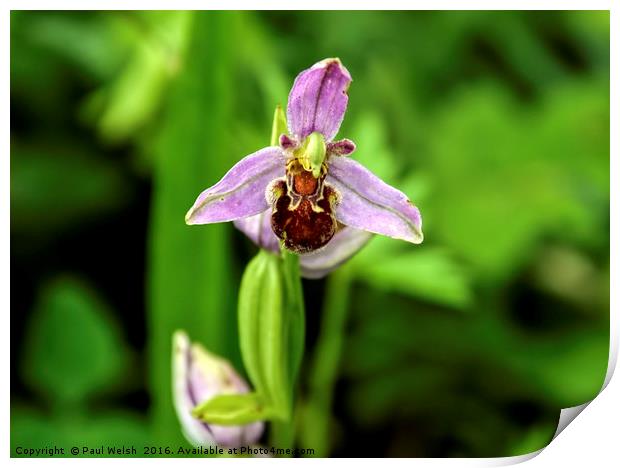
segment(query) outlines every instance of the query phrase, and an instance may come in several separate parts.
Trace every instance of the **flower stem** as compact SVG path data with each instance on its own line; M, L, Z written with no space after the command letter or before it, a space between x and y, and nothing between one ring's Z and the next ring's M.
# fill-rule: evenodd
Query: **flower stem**
M287 391L289 398L290 418L286 421L272 421L271 432L270 436L272 445L277 448L292 448L295 437L294 395L296 386L296 379L303 355L305 336L305 311L298 256L289 252L283 248L281 253L282 257L282 268L284 279L286 295L285 315L285 336L287 356L287 366L288 386Z
M322 321L320 333L309 374L309 391L304 413L304 423L301 436L303 446L314 448L314 457L324 457L328 455L330 448L330 433L329 429L334 387L340 365L344 334L349 306L352 277L348 266L343 266L330 275L328 281L322 316Z
M283 274L285 283L287 307L288 341L289 361L288 372L292 391L295 386L295 382L301 361L303 356L305 336L305 310L303 292L300 273L299 259L297 255L290 252L283 248L281 253L283 264Z
M282 449L293 448L295 436L295 428L294 421L292 420L287 422L273 421L271 425L270 440L270 445L278 449Z

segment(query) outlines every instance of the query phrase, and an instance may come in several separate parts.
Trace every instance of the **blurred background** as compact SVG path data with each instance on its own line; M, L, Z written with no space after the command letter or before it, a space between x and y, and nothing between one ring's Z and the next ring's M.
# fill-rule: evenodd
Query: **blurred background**
M339 56L353 76L349 108L339 135L357 142L356 159L409 195L423 213L425 242L419 246L377 237L347 265L325 280L304 281L307 315L306 353L301 373L296 446L331 456L489 457L523 454L545 446L555 431L560 410L595 398L606 373L609 337L609 12L21 12L11 15L11 445L25 447L123 444L136 445L186 446L170 401L170 338L175 328L183 328L211 350L228 358L242 371L236 334L236 296L241 273L257 249L229 224L188 228L182 219L197 195L242 157L268 144L274 105L284 104L295 75L322 58Z

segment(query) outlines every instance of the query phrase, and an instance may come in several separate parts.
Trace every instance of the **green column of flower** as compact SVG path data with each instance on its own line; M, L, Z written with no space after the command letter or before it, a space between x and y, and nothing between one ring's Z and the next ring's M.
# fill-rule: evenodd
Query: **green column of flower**
M152 420L155 438L163 443L182 442L182 438L172 404L170 370L170 344L173 331L179 328L188 330L194 338L216 353L238 361L236 334L236 286L231 278L230 225L214 225L204 229L193 229L185 224L184 215L196 192L218 180L230 166L233 158L227 128L230 124L232 106L231 67L235 21L234 12L203 12L194 14L189 32L188 48L181 60L181 71L173 85L163 114L161 132L155 143L155 167L149 253L149 315L148 319L149 379L152 401Z

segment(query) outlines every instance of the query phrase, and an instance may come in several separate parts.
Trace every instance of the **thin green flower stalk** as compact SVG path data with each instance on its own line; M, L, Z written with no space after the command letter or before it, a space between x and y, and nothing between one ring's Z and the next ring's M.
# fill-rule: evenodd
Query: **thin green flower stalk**
M352 282L352 273L349 266L345 266L329 275L323 309L321 328L308 373L308 395L303 407L304 426L300 434L301 445L314 448L314 457L325 457L329 455L330 449L330 424L332 415L333 393L342 357L343 341L348 314Z

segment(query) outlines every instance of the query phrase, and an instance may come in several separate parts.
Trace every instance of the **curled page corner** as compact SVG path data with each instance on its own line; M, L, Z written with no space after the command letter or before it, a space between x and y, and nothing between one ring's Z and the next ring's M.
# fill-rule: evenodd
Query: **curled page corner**
M578 416L595 399L593 399L580 405L568 408L565 408L561 410L556 431L550 443ZM618 343L612 332L610 339L610 348L608 365L606 375L602 386L596 397L603 392L609 383L614 373L617 362L618 350Z
M566 408L562 409L559 416L558 425L556 430L550 443L581 413L593 400L574 407Z
M518 464L527 461L536 457L548 447L572 421L576 419L585 409L588 406L603 392L609 383L614 373L617 362L618 350L618 344L617 339L612 332L610 339L610 350L607 370L605 378L600 390L595 398L584 403L573 407L561 409L556 430L550 442L544 447L531 453L510 457L503 457L495 459L493 466L502 466Z

